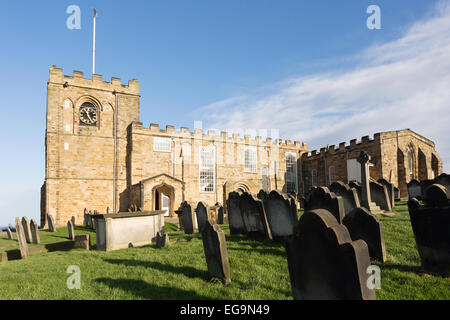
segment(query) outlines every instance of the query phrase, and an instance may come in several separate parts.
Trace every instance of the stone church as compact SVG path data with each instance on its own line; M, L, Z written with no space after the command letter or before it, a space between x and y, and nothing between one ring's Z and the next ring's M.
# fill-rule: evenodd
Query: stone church
M111 212L123 212L135 207L141 210L166 210L166 215L173 216L182 201L198 202L203 200L207 205L224 204L227 193L238 189L255 193L262 189L268 190L277 189L287 193L295 192L301 195L313 185L327 185L336 180L358 180L354 160L361 149L371 154L374 165L370 173L376 179L382 177L400 187L402 194L406 189L406 183L413 178L428 178L442 173L442 163L433 142L409 130L396 131L376 134L373 141L364 136L361 143L352 140L349 146L341 143L337 149L332 146L308 153L307 144L295 141L245 136L196 129L192 132L187 128L175 129L172 125L162 129L155 123L146 128L140 120L140 103L139 84L136 78L123 85L119 78L112 78L110 83L103 81L102 76L94 74L92 79L85 78L82 72L74 71L72 76L63 75L62 69L52 65L47 86L47 103L45 145L45 181L41 189L41 225L45 225L45 214L53 215L57 225L63 225L73 216L81 221L84 208L102 213L109 207Z

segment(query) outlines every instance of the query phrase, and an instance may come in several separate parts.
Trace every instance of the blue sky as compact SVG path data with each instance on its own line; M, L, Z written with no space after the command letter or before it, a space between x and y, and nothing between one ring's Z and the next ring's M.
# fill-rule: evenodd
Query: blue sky
M109 81L112 76L121 78L123 83L137 77L141 87L141 120L146 127L151 122L192 128L195 120L202 120L204 128L233 129L231 128L279 129L281 137L306 141L311 150L381 131L409 128L434 140L447 168L450 163L450 149L445 145L449 134L447 117L450 66L449 1L412 0L282 1L251 0L203 1L17 1L0 1L0 29L2 48L0 52L0 115L4 122L0 128L2 145L0 195L0 225L12 223L15 216L39 217L39 189L44 179L46 83L50 66L55 64L69 74L74 70L82 71L91 78L92 20L92 7L98 10L96 72ZM369 30L366 26L366 7L376 3L381 9L382 30ZM66 29L66 8L73 3L81 8L81 30Z

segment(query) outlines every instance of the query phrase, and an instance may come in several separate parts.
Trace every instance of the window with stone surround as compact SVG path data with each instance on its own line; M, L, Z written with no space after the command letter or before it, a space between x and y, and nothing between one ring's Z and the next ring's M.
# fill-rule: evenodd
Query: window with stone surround
M171 140L170 138L158 137L154 137L153 144L153 150L159 152L171 152Z
M245 146L244 151L245 158L244 161L244 172L251 173L257 173L257 150L256 146Z
M315 169L312 169L311 174L311 184L313 187L317 185L317 173Z
M199 191L203 193L210 193L215 192L215 147L211 146L201 146L199 153Z
M289 193L293 192L297 192L297 157L295 152L287 152L285 153L286 165L286 192Z

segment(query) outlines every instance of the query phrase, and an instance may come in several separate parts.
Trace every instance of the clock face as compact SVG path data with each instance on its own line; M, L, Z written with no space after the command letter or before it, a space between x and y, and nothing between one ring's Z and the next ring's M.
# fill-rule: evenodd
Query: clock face
M97 108L91 104L90 103L86 103L81 106L80 111L80 122L81 124L90 125L95 125L97 122L98 117L97 114Z

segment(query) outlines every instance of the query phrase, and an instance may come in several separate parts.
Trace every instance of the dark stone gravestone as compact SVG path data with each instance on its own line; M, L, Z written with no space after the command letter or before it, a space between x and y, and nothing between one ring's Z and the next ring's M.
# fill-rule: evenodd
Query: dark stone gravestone
M434 181L435 184L439 184L445 187L449 190L450 190L450 175L446 174L447 173L442 173L442 174L435 178Z
M310 211L316 209L323 209L327 210L333 214L340 224L345 215L344 202L342 198L329 191L328 187L313 187L310 192L309 198L307 200L305 204L305 212Z
M20 251L20 255L22 259L23 259L27 258L29 254L28 247L26 240L25 234L24 233L23 226L19 218L16 218L15 221L16 232L19 244Z
M436 183L434 179L430 180L424 180L420 181L421 188L421 192L422 198L424 194L425 196L426 189L432 185Z
M203 204L203 202L199 202L197 205L197 208L195 209L198 227L199 232L202 232L202 230L208 219L208 207Z
M297 222L297 207L294 199L289 196L282 194L277 191L273 191L268 194L260 195L263 203L264 209L268 222L269 228L274 239L283 239L287 237L293 236L295 226Z
M227 284L231 282L230 270L227 249L225 235L218 224L215 224L212 219L208 219L202 231L202 238L204 251L207 264L208 271L211 277L220 279Z
M70 220L67 222L68 234L70 240L74 240L75 239L74 226L71 220Z
M183 216L183 220L184 230L185 234L193 234L195 231L195 217L192 211L192 207L190 203L186 201L182 203Z
M265 238L272 239L271 231L269 227L266 215L261 200L256 198L253 194L245 192L240 196L240 201L239 203L243 221L246 232L249 235L259 239L263 239Z
M38 225L34 219L31 219L30 226L32 239L32 243L35 244L39 244L40 242L40 238Z
M31 243L32 241L30 226L29 222L27 218L28 217L22 217L22 223L23 229L25 236L26 241L27 243Z
M413 198L408 201L408 207L412 226L421 262L422 269L427 272L439 274L445 277L450 277L450 205L449 200L450 196L447 189L444 186L435 184L431 186L426 190L425 197L425 205L420 205L419 201Z
M392 210L395 206L395 198L394 185L386 180L384 179L379 179L376 181L382 185L386 186L387 192L388 192L388 196L391 206Z
M326 210L319 209L307 212L301 216L294 239L286 243L286 248L292 291L294 299L309 300L331 300L376 299L375 291L367 286L368 275L367 270L370 265L369 251L366 243L362 240L352 241L347 228L336 220L332 213Z
M246 230L242 216L240 206L241 192L234 191L229 193L227 201L227 209L228 219L230 230L230 234L246 234Z
M168 234L165 233L161 235L161 233L159 232L157 232L156 241L156 246L159 248L161 248L169 246L170 243Z
M220 225L224 223L224 210L223 206L220 206L218 210L217 223L218 224Z
M413 179L407 184L408 196L409 199L414 198L421 200L423 199L422 194L422 189L420 184L417 180Z
M344 217L343 223L347 228L350 234L352 240L364 240L368 247L370 257L384 263L386 260L386 254L382 222L376 218L376 216L370 213L366 208L358 207L353 210Z
M350 188L350 186L346 184L341 181L335 181L337 182L333 182L330 186L330 192L332 192L337 196L338 196L342 197L344 205L344 209L346 215L347 214L357 207L360 207L360 204L357 192L355 188Z
M13 234L9 227L8 226L7 231L8 239L11 240L13 240Z
M400 201L400 192L399 188L395 187L394 188L394 200L396 201Z
M47 216L47 220L49 231L54 232L56 232L54 221L54 219L52 215L48 214Z
M387 187L379 183L372 180L369 181L370 187L371 199L376 205L380 207L381 210L388 212L392 212L391 199L390 201L389 195L387 189Z
M350 188L354 188L356 191L358 195L358 198L361 204L362 194L362 190L360 182L356 181L352 181L348 184Z
M82 235L76 235L74 239L73 249L74 248L80 248L88 250L90 250L90 239L89 234L86 234Z

